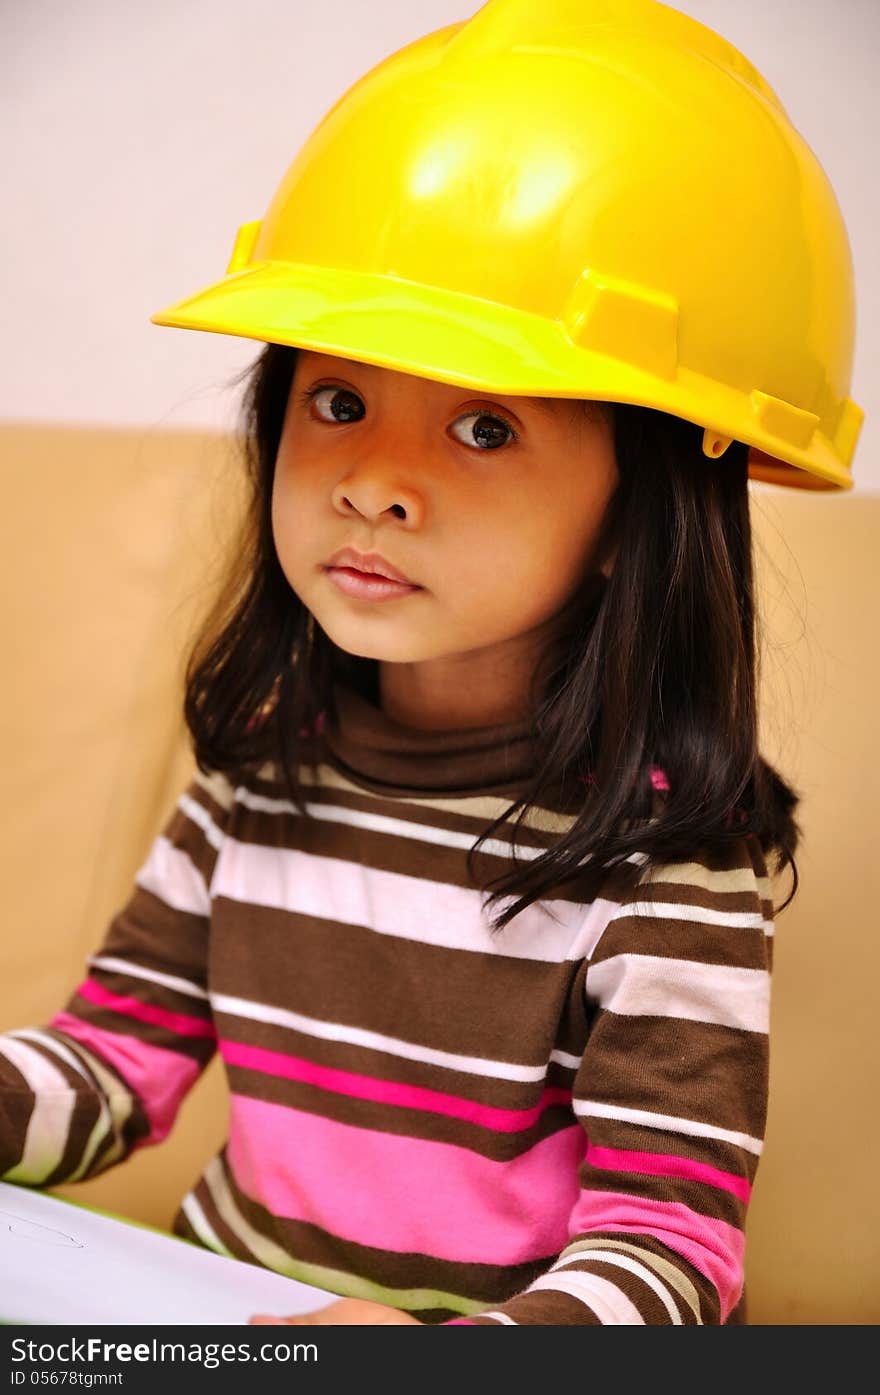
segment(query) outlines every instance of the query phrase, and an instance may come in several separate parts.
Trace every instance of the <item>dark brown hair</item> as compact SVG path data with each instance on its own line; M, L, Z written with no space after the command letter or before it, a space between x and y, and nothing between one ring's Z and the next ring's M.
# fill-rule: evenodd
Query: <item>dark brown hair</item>
M620 480L606 512L598 551L615 560L609 578L592 577L559 616L559 641L535 672L530 701L536 775L518 799L484 830L467 855L472 876L477 849L506 820L511 820L512 868L481 887L493 887L488 902L516 898L491 924L498 931L527 906L565 883L585 886L608 867L634 878L645 868L751 835L794 876L786 907L799 887L795 854L801 830L793 817L800 797L758 753L758 669L746 445L734 441L717 461L702 452L702 428L658 411L626 404L603 404L612 421ZM268 759L279 759L294 807L308 817L298 769L319 759L307 737L322 713L334 710L332 684L339 678L376 701L378 661L344 653L313 620L282 572L272 536L271 503L275 464L297 349L269 343L239 379L247 382L242 405L248 494L245 515L219 595L193 643L186 667L184 712L199 769L225 771L231 778ZM516 858L516 831L533 806L559 808L559 799L574 815L571 827L546 851L525 861ZM658 804L651 782L651 765L665 772L670 790Z

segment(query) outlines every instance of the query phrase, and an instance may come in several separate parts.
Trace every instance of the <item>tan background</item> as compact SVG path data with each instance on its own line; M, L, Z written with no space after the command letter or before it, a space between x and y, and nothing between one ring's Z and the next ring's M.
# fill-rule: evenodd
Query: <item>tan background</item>
M239 500L231 439L189 431L176 433L0 424L3 494L0 528L4 579L0 634L5 680L0 691L0 724L5 780L0 836L7 915L0 970L0 1029L43 1023L82 978L84 956L95 948L192 769L180 712L182 656L195 616L207 600ZM880 668L877 640L880 497L801 494L758 485L752 493L765 634L764 751L802 791L801 890L777 923L770 1125L749 1222L748 1269L753 1323L875 1323L880 1321L880 1228L877 1002L880 839L874 731ZM167 1227L179 1200L225 1136L225 1088L216 1059L184 1104L171 1138L94 1180L58 1192Z

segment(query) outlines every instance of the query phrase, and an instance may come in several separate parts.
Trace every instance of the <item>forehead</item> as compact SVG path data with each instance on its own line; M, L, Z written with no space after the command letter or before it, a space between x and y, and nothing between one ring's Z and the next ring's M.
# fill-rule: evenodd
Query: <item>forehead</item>
M386 381L390 385L395 382L405 385L421 383L425 392L431 391L450 397L474 394L488 396L500 403L508 402L513 409L518 404L526 403L547 417L557 417L574 409L583 410L581 399L502 394L491 389L476 389L401 372L365 362L300 348L297 352L297 372L300 376L306 373L349 376L360 381Z

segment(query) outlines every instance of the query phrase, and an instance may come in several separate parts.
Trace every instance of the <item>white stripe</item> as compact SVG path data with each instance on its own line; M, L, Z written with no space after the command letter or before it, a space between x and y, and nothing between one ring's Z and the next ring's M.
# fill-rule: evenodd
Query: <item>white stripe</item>
M600 1117L618 1120L691 1137L707 1137L730 1143L760 1156L763 1149L763 1141L748 1134L677 1116L672 1116L595 1101L574 1098L572 1102L573 1111L577 1117Z
M492 935L480 888L434 881L327 856L246 843L227 837L213 876L213 894L249 905L265 906L294 915L364 927L386 936L463 951L553 963L583 956L571 953L586 919L583 902L548 899L530 904L498 935ZM503 897L497 909L507 908L516 898Z
M402 839L467 850L473 846L478 833L465 833L444 828L431 824L423 824L342 806L308 802L304 805L308 814L316 820L387 835L397 840ZM290 801L258 795L242 787L236 790L237 802L253 811L280 814L292 814L296 811ZM512 853L512 842L491 837L481 844L481 852L509 859ZM541 847L519 846L516 855L523 860L536 859L547 850Z
M201 999L208 999L209 995L206 990L188 980L151 969L113 956L93 955L88 957L86 962L94 967L123 974L123 975L153 981L183 994Z
M114 1122L116 1134L115 1142L104 1152L100 1162L100 1170L104 1171L117 1161L125 1158L130 1149L122 1134L123 1127L135 1109L135 1097L120 1076L105 1062L75 1039L67 1038L71 1043L71 1048L82 1058L97 1080L109 1105Z
M54 1028L65 1040L92 1072L102 1088L105 1097L111 1105L117 1124L127 1120L132 1111L133 1095L127 1084L111 1066L94 1052L59 1028Z
M603 1325L645 1325L644 1319L626 1295L616 1285L594 1274L573 1273L565 1275L558 1274L554 1271L537 1279L525 1292L537 1290L561 1291L579 1300L594 1312Z
M680 1312L665 1287L654 1273L629 1256L612 1251L596 1251L593 1256L596 1261L604 1264L615 1265L632 1273L648 1286L660 1300L669 1315L673 1325L683 1325ZM552 1266L550 1272L555 1273L565 1266L576 1264L591 1256L589 1250L585 1249L576 1255L565 1258Z
M210 915L211 905L207 887L203 876L185 852L172 844L163 833L154 840L145 862L136 875L135 882L173 909L205 917Z
M679 1294L685 1304L692 1311L696 1325L703 1325L699 1296L695 1287L679 1268L651 1251L647 1251L642 1247L616 1239L591 1238L573 1242L563 1252L562 1259L581 1251L592 1251L611 1250L615 1252L626 1252L635 1256L641 1264L646 1265L663 1278L669 1287Z
M178 802L178 807L190 820L198 825L203 831L207 840L215 849L219 849L222 845L224 834L217 826L206 809L188 794L183 793Z
M23 1153L19 1162L2 1175L5 1181L39 1185L57 1168L64 1153L77 1098L63 1074L32 1047L7 1035L0 1039L0 1050L22 1074L36 1097L28 1123Z
M655 883L676 884L686 884L715 894L753 892L767 879L758 879L751 865L724 870L709 868L698 861L663 863L648 873L642 885L650 885Z
M113 1122L111 1112L106 1101L73 1051L48 1034L37 1029L20 1029L10 1034L19 1039L36 1042L64 1061L81 1076L86 1083L90 1095L97 1100L99 1107L99 1116L93 1127L83 1152L79 1166L65 1177L65 1182L75 1182L85 1176L99 1145L113 1128Z
M236 1258L219 1238L207 1218L194 1193L188 1193L181 1203L181 1209L189 1220L192 1227L202 1243L212 1250L230 1258Z
M518 1325L510 1315L500 1311L479 1312L480 1318L490 1318L501 1324L508 1325Z
M466 833L377 813L324 803L306 801L304 807L314 819L384 834L395 838L467 850L473 846L478 832ZM423 800L394 796L394 803L427 810L436 809L473 816L476 812L470 805L479 805L481 815L488 821L511 806L510 800L456 798L452 803L432 800ZM298 811L289 799L260 795L240 785L235 791L236 802L252 811L283 815L297 815ZM523 821L526 827L561 834L569 829L574 820L536 806L534 822ZM480 844L480 852L509 859L513 850L513 840L490 838ZM549 849L516 844L517 857L523 861L536 859ZM633 853L623 860L639 865L647 858L644 853ZM358 789L345 780L328 782L349 789ZM588 852L581 861L585 865L592 857Z
M349 1025L315 1019L293 1011L221 994L211 994L213 1013L224 1012L234 1016L270 1024L297 1031L318 1039L345 1043L385 1052L402 1059L424 1062L482 1077L528 1082L541 1081L546 1073L546 1065L535 1066L455 1054ZM552 1052L551 1059L557 1058L565 1053Z
M612 919L617 920L633 917L645 917L653 919L674 919L710 925L726 925L732 929L741 928L765 929L765 922L762 912L746 911L728 911L679 903L671 903L656 901L641 901L621 905Z
M205 790L211 795L216 803L228 810L234 802L234 793L232 785L226 775L222 772L214 771L207 775L196 768L193 775L193 783ZM263 771L268 773L268 768L264 766Z
M409 796L396 795L386 797L394 803L412 810L436 811L464 816L488 823L506 814L516 803L513 799L487 795L463 796L459 794L429 797L423 795ZM364 786L356 784L325 762L318 767L317 778L313 778L310 768L302 767L298 782L305 787L341 790L363 798L366 792L377 798L374 791L365 791ZM527 827L541 831L559 834L569 831L576 818L539 806L534 806L527 820L523 820ZM245 787L241 787L235 791L238 797ZM284 812L291 812L294 808L290 804Z
M590 966L586 974L585 991L588 1000L613 1013L625 1015L671 1017L726 1026L753 1032L767 1033L769 1028L769 975L766 970L725 966L650 955L620 954Z

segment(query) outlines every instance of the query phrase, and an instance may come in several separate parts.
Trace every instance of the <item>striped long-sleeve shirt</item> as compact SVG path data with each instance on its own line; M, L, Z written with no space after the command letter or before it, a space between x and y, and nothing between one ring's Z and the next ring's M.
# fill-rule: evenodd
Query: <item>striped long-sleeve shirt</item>
M464 860L478 833L511 803L530 757L525 723L461 732L422 732L399 725L366 699L339 687L337 720L326 724L317 771L306 765L307 817L290 802L278 763L268 761L244 784L198 773L182 796L67 1006L46 1025L0 1035L0 1177L39 1187L86 1178L167 1136L184 1095L219 1049L231 1098L227 1142L183 1200L172 1228L189 1239L339 1294L393 1305L428 1323L683 1324L726 1322L743 1284L744 1222L765 1124L772 900L766 865L754 836L652 871L625 893L611 872L591 901L560 895L532 904L497 935ZM568 816L545 809L517 836L518 857L549 846ZM509 866L510 842L498 831L478 856L491 873Z

